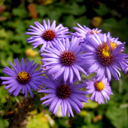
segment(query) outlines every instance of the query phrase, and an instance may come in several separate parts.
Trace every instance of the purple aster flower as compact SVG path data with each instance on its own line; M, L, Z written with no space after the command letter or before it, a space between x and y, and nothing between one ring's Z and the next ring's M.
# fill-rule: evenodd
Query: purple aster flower
M69 35L65 35L68 33L68 29L67 27L63 27L62 23L61 25L60 23L57 27L56 24L56 23L55 19L50 27L50 21L48 18L48 23L47 25L45 20L43 20L43 25L42 25L38 22L37 21L33 23L37 26L35 27L31 25L29 26L33 29L27 29L31 32L26 32L27 35L33 35L33 36L27 39L28 43L32 43L33 41L33 49L40 45L42 45L41 50L40 48L40 52L44 52L42 51L46 48L44 47L49 47L53 45L55 43L55 39L59 39L67 37L71 37Z
M76 81L75 79L72 84L69 82L68 81L65 85L61 76L57 82L57 80L47 79L47 78L42 82L48 87L45 89L37 91L39 92L48 94L39 100L43 101L43 103L41 103L46 105L44 106L50 106L49 111L50 111L54 114L56 114L59 107L61 104L61 109L63 117L66 116L66 112L70 118L70 113L73 118L74 116L72 109L73 108L79 115L80 111L80 108L83 108L84 105L81 103L84 102L88 103L88 98L84 95L86 95L85 91L81 90L78 90L86 86L85 84L80 84L74 85Z
M108 78L108 81L111 81L111 73L115 79L115 80L119 80L119 79L121 76L120 72L118 71L122 70L119 68L122 68L125 73L126 73L128 66L128 54L124 54L123 52L125 43L116 43L115 39L113 43L112 39L108 35L104 34L101 39L95 32L93 36L91 35L87 36L86 39L89 43L84 44L81 44L84 51L86 51L84 59L85 59L84 62L85 65L89 65L87 72L87 73L91 73L95 72L97 73L96 77L99 81L100 82L103 78L104 77Z
M55 79L62 75L63 75L65 83L68 79L69 77L71 84L73 81L73 79L75 75L76 75L80 82L81 78L79 70L80 71L86 75L88 75L87 74L82 67L81 63L82 61L82 55L81 46L79 44L79 39L73 36L70 42L68 38L67 38L60 41L61 40L54 41L59 44L51 48L46 48L46 50L43 50L47 53L43 53L40 55L44 58L42 59L43 63L42 68L48 71L48 74L53 74L53 79Z
M34 96L32 92L31 88L35 90L39 89L42 84L43 79L44 77L40 75L44 74L39 70L35 71L36 69L39 65L39 64L34 63L34 61L31 62L30 60L26 59L26 62L24 62L24 58L22 58L21 63L21 67L19 61L16 57L16 59L14 59L14 61L16 65L16 66L10 62L9 62L13 68L14 70L10 69L12 68L7 67L6 66L2 72L8 75L10 77L0 77L2 81L3 80L2 84L4 85L4 84L8 86L5 86L5 89L9 89L8 91L9 93L15 95L13 96L17 96L20 92L22 89L22 93L25 94L25 98L27 98L27 96L28 90L29 92L32 97Z
M82 43L88 34L92 34L93 36L93 32L94 32L99 35L102 33L99 33L103 30L98 30L98 28L95 28L91 29L87 27L86 28L85 24L83 28L80 24L77 23L77 25L80 27L73 27L74 30L76 30L76 32L71 34L73 34L73 35L79 38L81 38L81 41Z
M101 82L98 82L97 79L93 78L92 77L92 81L88 80L83 82L86 84L86 89L87 89L86 93L88 94L92 94L90 99L93 101L99 102L97 103L100 104L102 103L103 105L105 103L105 99L107 103L107 100L110 100L110 97L108 96L113 95L112 90L111 92L111 87L109 86L109 82L107 82L107 78L103 78Z

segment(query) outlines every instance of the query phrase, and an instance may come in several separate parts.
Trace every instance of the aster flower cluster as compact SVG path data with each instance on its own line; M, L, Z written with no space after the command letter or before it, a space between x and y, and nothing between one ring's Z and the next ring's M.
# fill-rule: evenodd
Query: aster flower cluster
M50 21L48 18L48 23L43 19L43 25L38 22L34 22L35 26L30 25L30 29L27 30L30 31L25 33L28 35L33 35L27 39L27 43L32 43L33 49L41 45L40 52L42 64L40 70L36 70L39 65L30 60L22 58L20 66L18 58L14 59L15 65L9 62L14 70L8 67L3 68L3 73L7 74L10 77L0 77L3 81L2 84L5 85L5 89L10 89L7 91L17 97L21 90L24 95L26 99L28 91L32 97L34 96L31 89L48 95L41 98L42 104L46 106L50 106L49 109L55 115L60 105L61 107L63 117L64 116L69 115L74 116L72 108L78 113L80 113L80 109L84 107L83 102L88 103L89 96L91 93L90 100L98 102L99 104L103 104L109 100L110 100L110 95L113 95L110 84L111 78L113 76L115 80L119 80L121 76L121 68L124 73L127 73L128 69L128 54L124 54L124 48L125 42L118 41L118 38L113 38L110 34L110 32L106 33L101 33L102 30L98 30L98 28L91 29L85 26L78 25L78 27L72 27L77 32L69 32L68 28L60 24L57 27L55 19L50 26ZM91 80L87 79L82 80L81 75L88 77L91 72L97 74ZM75 83L79 80L79 84Z

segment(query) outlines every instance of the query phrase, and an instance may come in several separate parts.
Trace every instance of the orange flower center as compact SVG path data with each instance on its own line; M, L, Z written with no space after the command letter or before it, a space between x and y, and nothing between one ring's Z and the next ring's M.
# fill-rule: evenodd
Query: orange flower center
M56 34L54 30L49 29L45 31L42 36L46 41L52 41L56 36Z
M57 89L57 93L58 97L63 98L61 99L65 99L69 97L70 97L71 91L71 87L67 85L64 84L60 85Z
M64 51L61 56L61 58L60 58L63 65L68 66L72 65L75 61L76 59L74 52L70 51Z

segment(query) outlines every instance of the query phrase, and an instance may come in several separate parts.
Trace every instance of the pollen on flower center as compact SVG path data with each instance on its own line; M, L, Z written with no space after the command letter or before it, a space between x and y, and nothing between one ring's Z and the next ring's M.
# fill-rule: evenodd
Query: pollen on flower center
M103 64L105 66L107 66L113 63L113 55L112 57L111 52L107 43L104 43L98 47L97 50L98 59L102 65ZM113 49L112 48L112 50L113 50Z
M113 43L115 42L110 42L112 49L112 50L116 48L118 45L118 44Z
M30 79L30 74L26 73L28 72L23 71L19 72L19 73L17 77L18 81L22 84L24 84L28 83L28 82Z
M63 65L68 66L72 65L75 61L76 59L74 52L70 51L64 51L61 55L61 57L60 58Z
M45 31L42 36L46 41L52 41L56 36L56 34L54 30L49 29Z
M60 98L65 99L69 97L70 97L71 91L71 87L67 85L64 84L60 85L57 89L57 96Z
M90 30L89 33L91 34L95 34L93 33L94 31L97 35L98 31L94 30Z
M96 90L101 91L105 88L105 86L103 82L101 81L102 82L97 82L96 80L95 85Z

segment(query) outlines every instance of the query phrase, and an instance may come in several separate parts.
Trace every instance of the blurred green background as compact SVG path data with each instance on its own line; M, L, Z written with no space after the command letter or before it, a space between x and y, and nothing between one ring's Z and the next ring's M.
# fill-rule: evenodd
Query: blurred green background
M74 26L77 26L77 23L84 25L91 28L97 28L102 29L103 33L111 32L112 37L119 37L119 41L126 42L125 48L125 52L128 53L128 0L69 0L0 0L0 75L3 76L2 69L6 66L10 66L9 61L14 62L12 58L19 58L20 61L22 57L27 57L31 60L35 59L35 62L41 64L40 60L41 58L38 51L40 47L37 48L32 51L32 45L27 43L27 38L31 37L25 34L30 25L34 25L33 21L37 21L42 24L43 19L47 20L48 17L51 22L56 19L57 25L61 23L66 27L68 27L70 31L75 31L71 28ZM89 101L89 103L84 105L84 109L82 109L79 115L74 112L75 116L74 118L70 117L62 117L60 110L58 112L56 116L48 112L48 107L42 107L39 98L43 96L34 91L35 96L33 100L29 95L27 100L23 99L23 95L21 94L17 97L9 96L9 93L4 88L5 85L0 85L0 128L128 128L128 74L121 73L123 74L119 81L112 80L110 84L112 88L114 95L110 96L110 101L103 105L98 105L97 103Z

